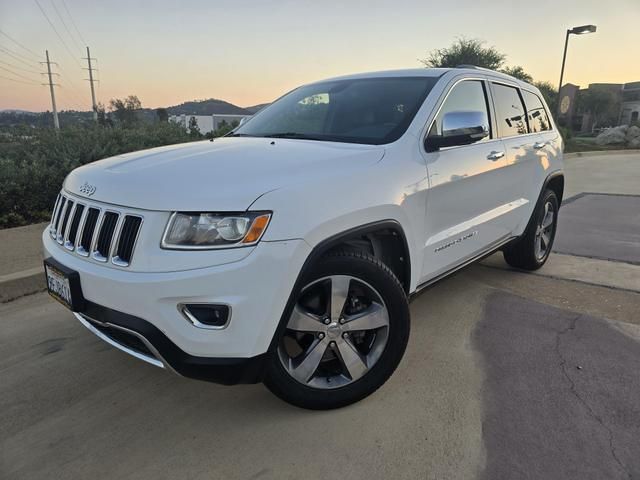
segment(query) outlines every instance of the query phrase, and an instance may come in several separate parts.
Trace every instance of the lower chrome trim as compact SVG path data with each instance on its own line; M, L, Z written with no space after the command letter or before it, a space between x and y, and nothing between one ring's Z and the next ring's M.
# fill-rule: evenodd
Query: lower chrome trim
M461 269L495 252L500 248L517 237L509 236L495 242L485 249L469 258L451 269L439 274L432 278L418 285L411 295L415 295L424 289L428 287Z
M145 337L134 331L123 327L106 322L101 322L80 313L73 312L74 316L89 330L101 339L120 350L157 367L162 368L177 374L173 368L166 362L156 349ZM91 322L97 323L106 327L117 329L132 335L136 337L143 342L148 349L153 353L154 357L143 354L127 347L115 341L94 327Z
M179 312L193 325L198 328L212 330L222 330L226 328L229 324L231 320L232 312L232 308L230 304L226 304L214 303L220 305L225 305L228 309L228 316L226 322L222 325L217 326L215 325L208 325L201 322L188 310L187 304L183 303L179 303L177 306ZM213 305L213 303L201 302L189 302L189 305Z

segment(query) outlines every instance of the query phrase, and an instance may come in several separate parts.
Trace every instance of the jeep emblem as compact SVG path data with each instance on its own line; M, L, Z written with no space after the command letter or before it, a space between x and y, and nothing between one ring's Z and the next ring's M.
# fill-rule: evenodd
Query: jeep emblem
M79 187L79 192L85 195L90 197L91 196L95 193L96 189L97 188L93 185L92 185L87 182L84 183L84 184Z

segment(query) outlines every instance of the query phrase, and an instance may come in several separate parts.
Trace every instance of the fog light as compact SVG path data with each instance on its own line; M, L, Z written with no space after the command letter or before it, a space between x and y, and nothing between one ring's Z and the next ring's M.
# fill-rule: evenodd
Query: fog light
M206 304L201 303L197 304L181 304L177 307L185 317L194 325L199 328L218 329L222 329L226 327L230 318L230 307L226 305L216 304Z

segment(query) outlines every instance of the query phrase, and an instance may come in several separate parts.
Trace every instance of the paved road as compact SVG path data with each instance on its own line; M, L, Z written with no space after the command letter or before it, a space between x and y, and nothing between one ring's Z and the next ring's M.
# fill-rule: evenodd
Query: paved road
M65 310L41 293L0 306L0 479L70 478L202 479L299 478L564 478L640 478L640 453L637 400L640 396L639 353L634 324L640 323L640 294L476 265L428 290L412 303L413 326L409 349L395 376L373 396L356 405L333 412L309 412L283 404L259 385L229 388L176 377L131 358L94 338Z

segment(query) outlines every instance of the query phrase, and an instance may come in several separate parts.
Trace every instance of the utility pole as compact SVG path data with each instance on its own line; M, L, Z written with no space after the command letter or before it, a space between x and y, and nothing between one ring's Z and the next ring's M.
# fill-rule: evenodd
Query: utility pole
M98 122L97 106L96 102L94 84L95 80L93 78L93 70L91 62L92 59L90 55L90 51L88 46L86 47L87 55L86 59L88 62L88 67L87 69L89 73L89 79L91 91L92 101L93 117L94 121Z
M48 50L46 50L46 59L48 80L49 80L48 84L50 88L50 92L51 96L54 125L55 129L59 130L60 128L57 110L56 104L54 86L57 84L54 84L52 78L51 63L49 57Z

